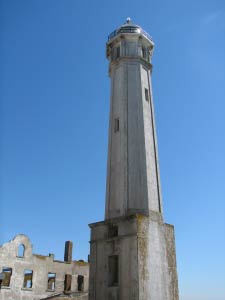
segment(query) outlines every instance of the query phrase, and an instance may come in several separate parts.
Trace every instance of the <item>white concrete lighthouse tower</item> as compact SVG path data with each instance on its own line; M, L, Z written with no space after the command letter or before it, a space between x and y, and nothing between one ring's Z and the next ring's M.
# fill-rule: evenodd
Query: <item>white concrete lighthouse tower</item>
M128 18L126 23L110 34L107 44L107 57L109 61L109 73L111 80L110 120L109 131L107 178L105 220L101 222L90 224L91 229L90 274L89 300L178 300L178 290L175 247L173 226L164 223L163 221L157 148L152 94L151 73L152 68L151 59L154 44L151 37L139 26L134 24Z

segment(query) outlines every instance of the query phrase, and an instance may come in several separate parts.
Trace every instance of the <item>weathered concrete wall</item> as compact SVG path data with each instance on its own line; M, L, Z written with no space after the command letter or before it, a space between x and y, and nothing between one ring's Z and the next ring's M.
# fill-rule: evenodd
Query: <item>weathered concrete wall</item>
M178 295L175 290L177 287L177 281L172 281L171 279L177 278L176 267L176 261L173 259L176 257L174 240L173 237L173 231L171 231L172 226L163 224L162 215L151 210L149 217L139 215L137 216L138 228L138 237L139 259L139 277L140 283L139 288L140 292L139 299L146 300L152 299L155 300L177 300Z
M81 261L77 261L67 262L54 260L54 255L45 256L32 253L32 246L28 237L24 235L17 235L14 239L0 247L0 273L5 267L12 268L12 274L9 287L1 285L0 296L0 300L26 300L39 299L60 292L64 291L64 285L65 275L68 274L72 275L71 291L77 291L77 279L78 275L84 276L84 291L88 291L89 264ZM30 288L24 288L24 271L25 269L33 270L32 287ZM55 288L48 290L48 273L56 273ZM18 256L18 249L20 245L24 245L24 256Z
M176 256L175 241L174 228L172 225L168 224L164 224L164 234L166 243L167 259L168 269L169 289L170 299L175 300L179 300L178 279L177 273Z
M142 215L138 214L133 216L116 218L102 222L91 224L91 235L90 288L89 290L90 296L89 300L178 300L178 294L174 238L172 226L163 224L161 213L151 211L149 216ZM116 254L119 259L118 284L114 286L110 286L108 281L110 274L108 259ZM118 235L113 237L109 237L109 232L111 223L118 227Z
M134 218L117 218L119 219L114 219L112 223L118 227L118 236L113 237L109 237L108 230L110 222L100 222L95 224L91 224L91 251L90 255L91 259L90 264L90 280L89 299L94 300L99 300L138 299L138 272L136 272L138 266L137 251L136 223ZM119 275L118 284L113 285L109 285L109 265L108 261L109 257L115 255L119 257Z

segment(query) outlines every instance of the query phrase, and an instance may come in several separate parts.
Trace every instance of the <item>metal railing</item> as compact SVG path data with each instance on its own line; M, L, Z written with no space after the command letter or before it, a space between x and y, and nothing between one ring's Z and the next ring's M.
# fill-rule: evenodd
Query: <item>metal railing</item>
M125 27L120 27L120 28L113 31L108 37L108 41L115 37L117 35L121 33L138 33L142 34L148 38L149 40L153 41L151 36L145 31L140 27L134 26L123 26Z

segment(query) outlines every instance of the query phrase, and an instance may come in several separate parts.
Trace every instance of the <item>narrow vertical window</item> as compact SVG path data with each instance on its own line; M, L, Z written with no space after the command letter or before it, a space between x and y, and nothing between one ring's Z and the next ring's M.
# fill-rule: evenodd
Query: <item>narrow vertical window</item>
M24 277L23 288L32 288L33 282L33 271L28 269L24 270Z
M25 251L25 246L22 244L20 244L18 248L18 257L24 257Z
M12 268L5 267L2 269L3 277L2 284L0 285L7 287L8 287L10 286L10 282L12 274Z
M149 63L150 61L150 51L148 47L147 49L146 58Z
M48 282L47 289L53 291L55 290L55 283L56 277L56 273L53 273L49 272L48 275Z
M119 130L119 118L116 118L114 121L114 132L118 132Z
M120 46L119 46L117 47L116 48L116 59L120 57Z
M119 236L118 235L118 226L113 224L110 224L108 230L108 237L111 238Z
M145 99L148 103L149 101L149 92L147 88L145 88Z
M146 54L147 56L146 49L145 47L144 47L142 47L142 56L145 60L146 58Z
M83 291L84 289L84 276L80 275L78 275L77 280L77 285L78 289L77 287L78 291Z
M108 285L111 286L118 286L119 278L119 260L117 255L113 255L108 257Z

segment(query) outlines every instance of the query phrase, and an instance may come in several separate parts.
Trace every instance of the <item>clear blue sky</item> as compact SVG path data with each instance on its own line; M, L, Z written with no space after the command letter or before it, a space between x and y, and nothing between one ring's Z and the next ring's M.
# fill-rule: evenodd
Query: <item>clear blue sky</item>
M19 233L26 233L34 244L34 253L47 254L52 251L58 259L63 259L64 241L69 239L74 242L74 259L86 259L89 252L89 232L88 223L103 220L104 212L110 82L108 76L108 65L105 55L105 45L108 34L124 22L128 16L152 35L155 42L153 78L153 89L156 118L165 221L175 225L180 295L180 300L225 300L225 4L224 0L138 0L109 1L49 0L0 0L0 150L0 244L5 243Z

